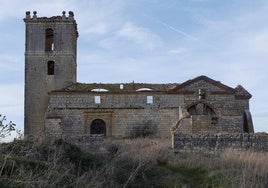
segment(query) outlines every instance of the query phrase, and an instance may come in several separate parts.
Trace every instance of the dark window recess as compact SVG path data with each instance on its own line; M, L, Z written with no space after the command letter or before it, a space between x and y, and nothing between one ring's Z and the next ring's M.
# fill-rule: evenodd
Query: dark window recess
M106 126L105 122L101 119L95 119L91 124L90 129L90 133L93 134L101 134L105 136L106 136Z
M46 29L46 33L44 34L46 34L45 47L45 51L48 52L54 51L54 33L53 29Z
M243 115L243 130L245 133L249 133L249 129L248 120L245 112Z
M47 75L54 75L55 65L54 61L48 61L47 64Z

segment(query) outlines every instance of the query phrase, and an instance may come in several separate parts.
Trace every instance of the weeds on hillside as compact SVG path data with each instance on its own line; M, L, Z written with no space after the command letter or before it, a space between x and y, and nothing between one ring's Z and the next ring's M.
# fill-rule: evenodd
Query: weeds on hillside
M255 153L247 151L243 151L227 150L220 154L188 153L179 153L175 154L170 148L171 145L169 140L159 139L139 138L141 139L107 140L100 146L105 149L93 152L95 153L84 152L77 147L61 140L49 145L46 143L30 141L18 141L7 144L0 144L0 187L108 187L214 187L268 187L268 161L266 153Z

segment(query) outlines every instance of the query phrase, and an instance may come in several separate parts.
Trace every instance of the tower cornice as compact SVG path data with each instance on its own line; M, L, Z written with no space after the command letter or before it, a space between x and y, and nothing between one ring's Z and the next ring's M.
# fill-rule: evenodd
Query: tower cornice
M45 24L43 23L52 24L61 24L59 23L67 24L69 23L74 25L77 36L78 38L78 33L76 20L74 18L74 13L71 11L69 11L69 15L67 17L65 11L62 12L62 16L58 15L59 16L45 17L38 17L36 11L33 11L33 16L31 16L31 12L27 10L25 18L23 19L26 24L38 24L40 23Z

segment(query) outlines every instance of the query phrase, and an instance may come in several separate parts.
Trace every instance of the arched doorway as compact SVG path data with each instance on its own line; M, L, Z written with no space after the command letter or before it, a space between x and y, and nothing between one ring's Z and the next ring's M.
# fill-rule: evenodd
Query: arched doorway
M90 126L90 134L101 134L105 136L106 136L106 126L105 122L101 119L97 119L93 120Z

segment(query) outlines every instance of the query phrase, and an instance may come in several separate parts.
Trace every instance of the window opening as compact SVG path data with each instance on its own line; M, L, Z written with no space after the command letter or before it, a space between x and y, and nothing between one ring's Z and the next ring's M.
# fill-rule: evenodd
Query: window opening
M55 64L54 61L48 61L47 64L47 75L54 75Z
M45 47L45 51L48 52L54 51L54 33L53 29L49 28L50 29L46 29L46 34L45 32L46 36Z
M124 85L122 84L120 84L120 88L121 90L124 89Z
M51 51L54 51L55 49L54 43L52 43L51 46Z
M249 133L249 127L247 117L245 112L244 111L243 118L243 132L248 133Z
M205 99L205 91L202 89L198 89L198 99Z
M152 104L153 102L153 96L147 96L147 104Z
M94 96L94 100L95 104L100 104L101 103L101 99L100 96Z

